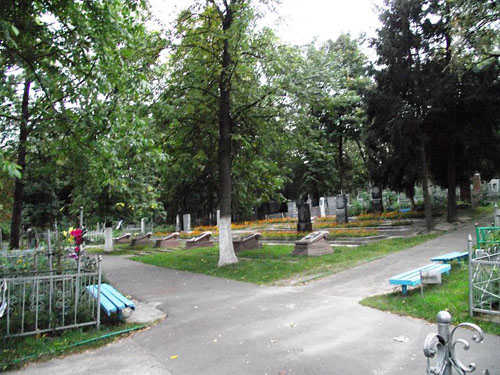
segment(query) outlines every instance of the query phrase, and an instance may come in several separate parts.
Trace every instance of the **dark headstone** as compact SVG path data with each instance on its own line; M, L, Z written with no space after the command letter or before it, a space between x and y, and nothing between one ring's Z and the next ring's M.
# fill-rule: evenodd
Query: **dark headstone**
M298 217L297 231L299 232L312 231L312 227L311 216L310 207L308 203L300 203L298 205L297 203Z
M341 194L336 197L336 222L340 224L343 224L348 222L347 200L347 198L345 194Z
M373 211L379 213L383 212L382 196L382 192L380 188L378 186L374 186L371 191L372 201L372 205Z

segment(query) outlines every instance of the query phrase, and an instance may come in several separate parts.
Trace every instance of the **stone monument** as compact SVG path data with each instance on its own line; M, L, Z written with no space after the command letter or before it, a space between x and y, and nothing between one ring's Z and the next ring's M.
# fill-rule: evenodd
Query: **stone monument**
M347 198L345 194L341 194L336 197L336 221L339 225L340 224L348 223L348 215L347 202Z
M308 203L301 202L297 204L298 215L298 219L297 230L299 232L312 231L312 225L311 218L310 207L309 203Z

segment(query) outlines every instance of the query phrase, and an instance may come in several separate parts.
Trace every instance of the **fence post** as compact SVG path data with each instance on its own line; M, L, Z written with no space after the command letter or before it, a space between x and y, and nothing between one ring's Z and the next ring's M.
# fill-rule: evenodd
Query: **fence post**
M495 227L500 227L500 210L497 203L495 203L495 215L494 219Z
M465 340L460 338L454 341L453 337L455 332L460 326L475 331L471 339L478 343L482 342L484 338L483 332L479 326L471 323L462 323L458 325L450 332L450 326L452 319L451 314L446 311L440 311L437 315L438 333L429 333L425 339L423 351L427 359L427 374L451 375L453 367L461 374L472 372L476 369L476 365L472 362L466 367L459 359L455 351L455 345L459 342L466 351L470 348L470 344ZM430 359L436 357L436 362L435 366L431 366Z
M101 309L100 307L101 287L101 279L102 277L101 272L101 268L102 256L98 254L97 270L98 268L98 282L97 301L97 323L96 325L97 331L100 327L100 313Z
M468 254L469 276L469 313L472 318L474 314L473 307L473 268L472 266L473 254L472 237L470 233L468 236Z

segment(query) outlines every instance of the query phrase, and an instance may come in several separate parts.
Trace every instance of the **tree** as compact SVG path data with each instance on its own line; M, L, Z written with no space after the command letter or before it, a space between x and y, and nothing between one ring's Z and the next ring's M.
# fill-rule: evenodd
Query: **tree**
M235 211L272 195L282 183L278 168L270 155L280 152L280 146L274 148L269 145L282 143L275 128L278 122L273 100L276 91L269 76L268 56L274 37L268 30L256 31L255 26L256 14L250 2L241 0L227 1L208 1L205 5L199 2L179 15L174 39L180 41L174 45L169 68L169 85L157 110L160 127L165 131L165 147L171 161L170 169L165 171L168 180L177 179L178 183L166 188L164 197L173 200L172 196L185 196L188 191L195 201L207 206L203 211L211 213L216 201L220 206L221 216L219 224L219 267L237 262L232 245L231 230L231 216ZM187 209L190 203L179 200L171 203L178 208ZM217 190L217 199L213 196Z
M147 66L159 53L157 38L147 33L143 24L144 14L139 2L106 1L102 3L62 1L52 2L39 1L25 2L3 2L0 7L1 17L1 32L0 57L3 69L0 75L5 83L0 94L3 100L0 115L2 130L11 134L3 146L10 150L15 150L15 160L22 174L30 160L30 150L34 140L45 141L45 151L53 153L56 145L64 145L65 149L80 153L84 150L92 152L95 160L102 155L95 143L96 137L109 132L113 123L126 111L119 107L116 98L127 98L129 105L132 94L137 99ZM26 176L16 179L11 227L11 247L18 247L24 190ZM138 73L131 79L131 71ZM65 160L61 155L57 160Z

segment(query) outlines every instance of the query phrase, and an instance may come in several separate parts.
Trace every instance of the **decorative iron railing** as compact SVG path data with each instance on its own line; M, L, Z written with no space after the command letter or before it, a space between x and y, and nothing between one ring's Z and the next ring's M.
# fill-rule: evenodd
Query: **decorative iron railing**
M475 362L468 365L463 364L459 358L456 350L457 345L461 345L464 350L469 350L470 346L469 342L463 339L455 339L454 336L457 330L461 327L467 328L475 332L471 339L477 343L483 342L484 336L480 326L470 323L461 323L450 331L450 326L452 318L448 311L442 311L437 314L438 333L434 333L428 334L424 342L424 354L427 358L427 375L451 375L453 369L459 374L463 375L475 371L476 367ZM434 363L430 360L435 359ZM487 369L485 374L489 373Z
M471 317L478 313L500 315L500 245L493 244L488 247L478 249L474 251L472 247L472 239L469 234L468 244L469 256L469 308Z
M97 301L87 290L88 285L97 285L100 289L101 279L101 256L83 257L73 262L73 268L55 271L52 267L48 270L27 271L0 278L0 336L6 337L23 336L92 325L99 327L100 323L100 309L99 292Z

